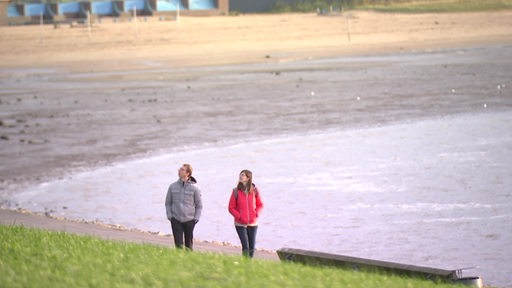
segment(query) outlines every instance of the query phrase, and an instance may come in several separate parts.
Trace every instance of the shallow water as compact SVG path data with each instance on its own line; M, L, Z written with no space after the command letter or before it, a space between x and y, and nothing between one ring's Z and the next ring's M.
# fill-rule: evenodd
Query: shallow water
M258 247L269 249L289 247L336 253L352 256L449 269L479 266L464 272L464 276L482 276L486 285L511 286L512 260L509 255L512 245L512 102L510 98L511 76L510 47L419 54L335 59L285 64L278 76L267 72L274 67L256 65L235 74L233 68L209 68L206 76L196 81L188 97L211 91L210 97L229 98L234 110L244 101L262 110L248 123L214 124L234 131L210 129L207 133L227 140L212 143L203 139L175 146L153 156L68 175L62 179L41 184L7 196L12 206L73 219L95 220L137 229L170 233L170 226L165 217L164 201L167 186L177 179L177 169L183 162L193 163L194 174L203 190L204 212L195 234L198 239L239 244L232 221L227 211L227 202L240 170L247 168L253 171L255 182L260 188L265 205L258 234ZM210 121L222 121L221 116L211 115ZM262 84L250 82L257 75ZM248 127L253 133L240 132Z
M374 128L334 131L308 135L300 135L221 146L201 147L146 159L137 160L71 176L67 179L45 184L16 195L13 200L25 208L37 211L51 210L55 214L68 218L94 220L145 230L169 232L170 228L164 213L165 188L173 179L180 162L193 162L196 176L203 190L204 213L195 235L199 239L238 243L227 209L227 201L238 172L247 166L252 169L266 205L260 224L258 243L260 248L274 249L289 247L316 250L397 262L450 269L477 266L481 267L465 273L475 274L505 284L510 271L494 271L494 267L512 267L512 262L508 255L512 241L512 177L512 134L512 111L442 118Z

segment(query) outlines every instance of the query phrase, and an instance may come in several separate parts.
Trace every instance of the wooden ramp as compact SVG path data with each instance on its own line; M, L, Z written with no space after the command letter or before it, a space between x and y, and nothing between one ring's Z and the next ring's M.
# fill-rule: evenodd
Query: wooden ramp
M458 270L448 270L426 267L374 260L340 255L296 249L287 248L283 248L276 251L281 261L286 261L297 262L309 265L335 266L341 268L359 271L378 272L385 272L433 280L448 281L457 280L457 276Z

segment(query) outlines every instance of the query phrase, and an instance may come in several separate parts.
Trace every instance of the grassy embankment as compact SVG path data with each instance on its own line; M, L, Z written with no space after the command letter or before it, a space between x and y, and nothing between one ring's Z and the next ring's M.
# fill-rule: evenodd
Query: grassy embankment
M90 236L80 236L63 233L24 228L20 226L0 226L0 287L366 287L455 287L450 284L390 275L339 270L332 268L310 267L298 264L256 260L246 260L236 256L182 251L160 246L101 240Z
M273 12L312 12L318 9L328 11L332 7L335 11L346 10L369 10L382 12L399 13L446 13L467 12L512 10L512 0L416 0L306 0L291 4L286 4L278 0L275 8Z

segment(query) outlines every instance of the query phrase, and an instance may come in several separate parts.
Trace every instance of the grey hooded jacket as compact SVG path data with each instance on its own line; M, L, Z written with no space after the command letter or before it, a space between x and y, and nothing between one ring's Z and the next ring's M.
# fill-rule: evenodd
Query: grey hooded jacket
M173 217L180 222L186 222L194 220L197 222L200 218L202 210L202 202L200 189L195 178L190 177L188 181L184 182L179 179L169 186L165 202L167 217L170 221Z

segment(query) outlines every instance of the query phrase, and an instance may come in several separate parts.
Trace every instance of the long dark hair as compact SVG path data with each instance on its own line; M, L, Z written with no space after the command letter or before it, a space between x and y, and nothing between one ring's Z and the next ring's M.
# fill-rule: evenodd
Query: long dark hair
M238 190L247 191L250 193L254 191L253 186L252 180L253 176L252 177L252 172L248 170L243 170L239 173L242 174L242 173L244 174L248 177L247 186L243 186L245 185L241 182L238 183L237 188Z

